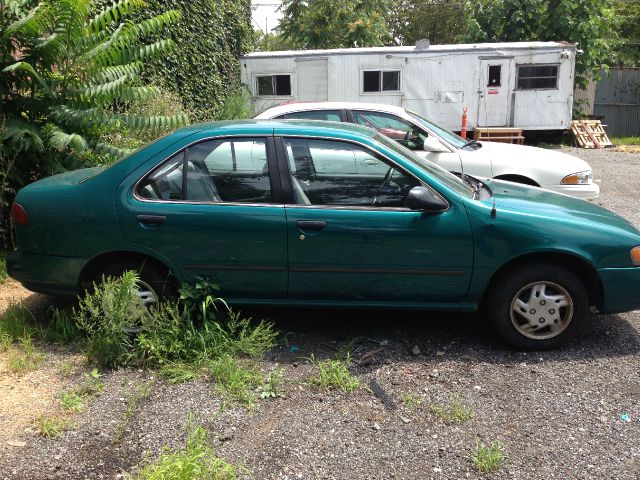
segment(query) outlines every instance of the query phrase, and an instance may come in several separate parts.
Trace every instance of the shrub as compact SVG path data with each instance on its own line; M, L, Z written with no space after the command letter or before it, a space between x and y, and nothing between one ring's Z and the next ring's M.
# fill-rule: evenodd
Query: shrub
M100 366L113 368L124 364L134 345L133 337L128 333L128 329L135 325L140 324L147 314L146 308L138 296L136 286L138 278L135 272L125 272L121 278L116 280L107 278L100 284L94 284L94 291L85 295L79 302L78 307L73 309L73 316L79 328L85 332L88 338L87 355L90 360L97 362Z

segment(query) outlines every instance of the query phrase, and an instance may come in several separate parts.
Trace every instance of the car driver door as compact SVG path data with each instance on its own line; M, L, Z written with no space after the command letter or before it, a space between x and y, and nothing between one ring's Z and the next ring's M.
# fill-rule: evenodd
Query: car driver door
M284 137L279 145L279 161L284 160L289 167L293 201L286 205L289 271L289 294L292 299L377 302L428 302L449 303L460 301L466 293L471 276L472 262L472 238L469 223L463 208L453 205L440 213L426 213L405 208L403 202L409 190L422 183L390 160L363 146L346 141Z

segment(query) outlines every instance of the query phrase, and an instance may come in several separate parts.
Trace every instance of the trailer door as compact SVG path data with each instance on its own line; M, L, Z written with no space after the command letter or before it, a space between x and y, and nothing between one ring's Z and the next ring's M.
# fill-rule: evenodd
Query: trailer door
M477 125L483 127L504 127L508 125L510 99L512 91L512 84L511 73L512 59L508 58L498 58L494 59L480 59L480 76L478 116Z
M328 80L327 57L322 58L301 58L296 60L297 80L297 101L328 101Z

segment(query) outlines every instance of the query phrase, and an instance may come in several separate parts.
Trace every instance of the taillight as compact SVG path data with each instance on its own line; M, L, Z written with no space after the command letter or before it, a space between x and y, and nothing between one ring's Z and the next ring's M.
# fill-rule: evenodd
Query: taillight
M29 219L26 211L22 205L16 202L13 202L11 210L11 218L14 225L24 225L29 223Z

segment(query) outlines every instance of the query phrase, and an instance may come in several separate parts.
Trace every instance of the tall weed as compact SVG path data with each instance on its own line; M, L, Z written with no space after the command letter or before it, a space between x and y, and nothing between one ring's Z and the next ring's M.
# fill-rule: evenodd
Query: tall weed
M103 279L102 283L94 285L94 291L79 300L78 307L73 309L73 317L79 328L85 332L88 338L87 355L90 360L97 362L100 366L112 368L122 365L134 346L134 337L127 332L132 326L139 325L148 314L146 308L138 296L136 286L138 278L136 273L130 271L124 273L120 279Z

